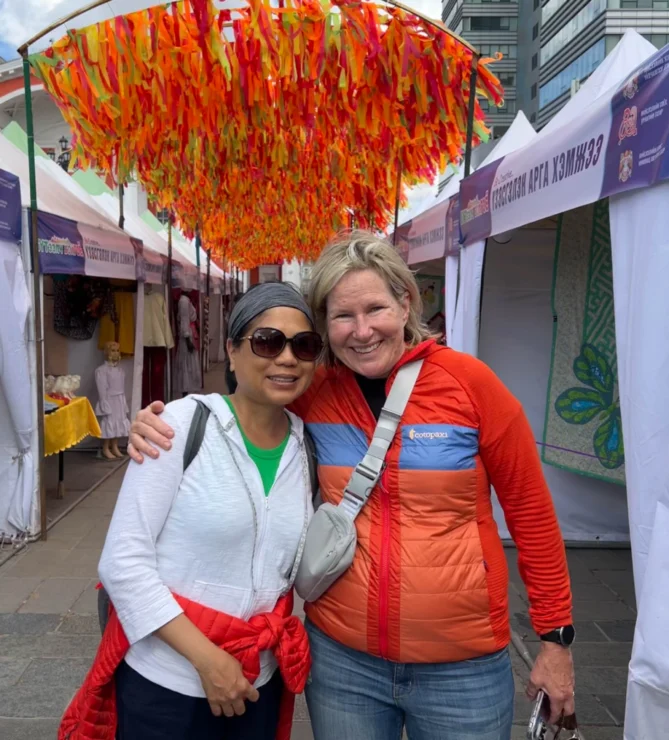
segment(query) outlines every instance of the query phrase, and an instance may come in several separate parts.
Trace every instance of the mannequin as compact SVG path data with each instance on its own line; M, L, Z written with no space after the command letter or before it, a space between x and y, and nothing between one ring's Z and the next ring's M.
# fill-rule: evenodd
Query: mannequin
M103 441L102 456L109 460L113 460L124 457L118 446L118 439L122 437L128 437L130 425L128 417L129 411L125 395L125 373L119 363L121 358L120 346L117 342L109 341L104 345L105 363L96 369L95 376L99 399L95 412L99 418Z

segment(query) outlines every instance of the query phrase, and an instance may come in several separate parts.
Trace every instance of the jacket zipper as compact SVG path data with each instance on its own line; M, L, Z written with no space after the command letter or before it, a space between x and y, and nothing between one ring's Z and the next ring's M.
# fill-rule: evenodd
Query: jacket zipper
M389 493L386 486L386 471L384 470L379 483L381 507L382 511L382 537L379 582L379 650L382 658L388 659L388 621L389 611L388 602L389 598L390 540L390 506Z

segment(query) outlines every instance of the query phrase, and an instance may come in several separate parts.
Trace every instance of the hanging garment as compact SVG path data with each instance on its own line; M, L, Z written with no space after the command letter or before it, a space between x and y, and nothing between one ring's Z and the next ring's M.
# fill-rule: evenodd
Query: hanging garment
M99 419L103 439L114 439L129 436L130 423L128 418L129 410L125 394L125 372L120 366L106 363L95 370L95 377L99 398L95 411Z
M92 338L98 320L103 313L109 313L114 321L116 312L109 286L103 281L79 276L57 275L53 277L54 303L54 328L56 332L71 339L82 340L88 340Z
M165 347L144 347L144 357L142 381L142 406L145 407L152 402L157 400L165 402L165 376L167 363L168 351Z
M107 313L101 319L98 343L98 348L103 350L107 342L114 341L119 342L121 355L134 355L135 331L134 304L133 294L128 292L116 291L113 295L116 321L113 314Z
M144 338L143 342L144 346L153 348L160 347L164 347L171 349L174 345L174 339L168 316L165 298L161 293L152 292L145 295L144 310Z
M179 299L177 311L177 323L178 341L176 353L174 386L176 395L201 391L202 386L201 381L200 360L195 327L197 316L196 311L188 296L183 293ZM190 343L192 350L188 349Z

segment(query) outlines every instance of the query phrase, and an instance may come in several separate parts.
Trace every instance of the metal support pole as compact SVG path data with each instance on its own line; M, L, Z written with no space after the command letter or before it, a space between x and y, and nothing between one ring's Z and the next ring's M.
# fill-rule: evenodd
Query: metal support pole
M465 158L464 165L464 177L470 176L474 118L476 97L476 89L478 74L478 67L479 57L475 54L472 59L472 68L470 78L466 140Z
M394 220L393 245L395 246L397 242L397 236L399 217L402 173L402 164L398 156L397 173L396 196Z
M123 183L119 183L119 222L118 224L120 229L124 229L124 224L125 220L124 213L124 187Z
M173 261L172 230L171 213L168 217L167 233L168 231L168 247L167 270L167 307L170 326L173 328L173 333L176 336L173 312L172 274ZM172 358L172 350L168 350L168 363L170 367L170 381L167 395L168 401L172 401L173 387Z
M198 307L197 315L198 317L198 331L200 342L199 354L200 358L201 382L201 388L204 388L204 344L205 340L203 328L204 327L203 314L203 296L200 254L201 248L201 239L199 229L197 230L195 240L197 279Z
M43 353L42 298L41 291L39 258L38 223L34 128L32 102L30 66L28 59L28 47L23 52L23 67L28 147L30 198L30 229L29 234L31 249L31 269L33 276L33 311L35 340L37 413L37 473L40 503L40 521L41 539L47 540L46 490L44 456L44 378Z
M207 250L207 260L206 283L206 293L207 297L210 297L210 286L211 264L211 248Z

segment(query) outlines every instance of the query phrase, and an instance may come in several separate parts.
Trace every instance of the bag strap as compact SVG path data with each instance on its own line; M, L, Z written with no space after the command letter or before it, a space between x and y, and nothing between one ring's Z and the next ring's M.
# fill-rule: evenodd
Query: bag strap
M356 466L344 491L344 495L339 505L354 520L366 503L379 480L385 466L385 458L397 430L400 421L416 382L423 363L423 359L405 364L397 374L380 415L371 443L362 461Z
M313 440L305 425L304 430L304 441L307 459L312 495L312 500L316 500L319 490L319 482L317 468L318 465L315 445Z
M183 464L183 468L184 474L197 455L201 446L205 433L207 423L210 413L209 407L199 400L195 399L197 404L192 419L184 451Z

